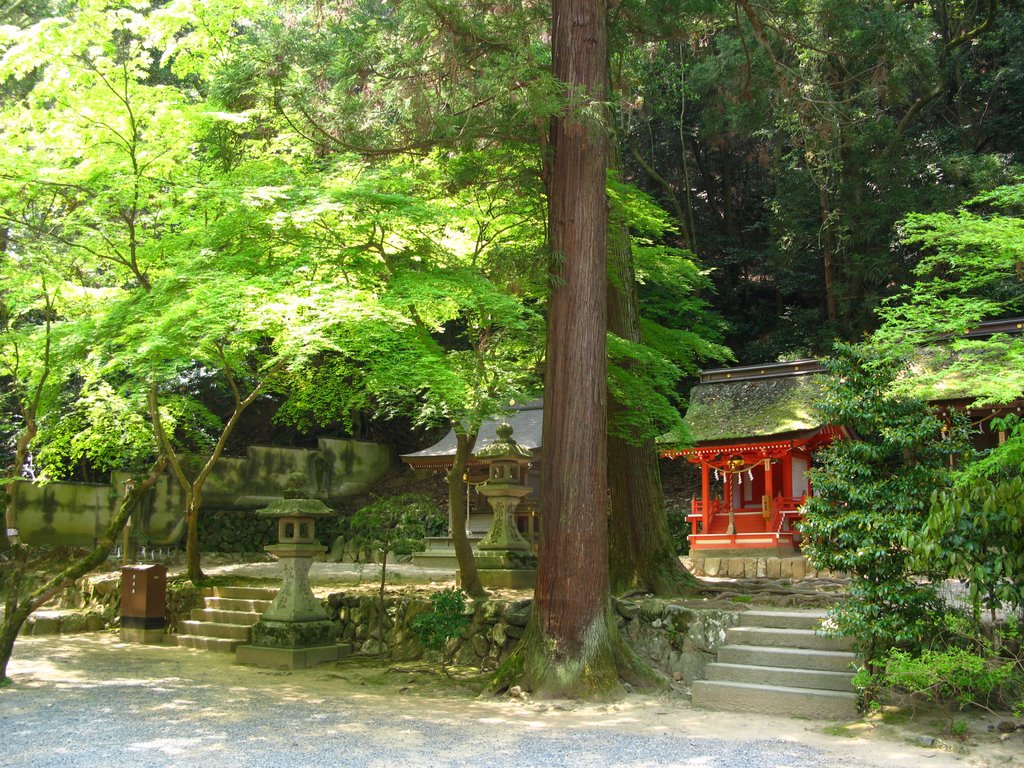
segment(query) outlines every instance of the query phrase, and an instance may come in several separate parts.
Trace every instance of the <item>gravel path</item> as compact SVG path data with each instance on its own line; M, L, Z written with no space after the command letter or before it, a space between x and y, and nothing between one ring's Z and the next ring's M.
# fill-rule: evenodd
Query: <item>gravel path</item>
M818 750L797 744L762 741L735 742L664 735L659 737L594 729L529 734L509 732L512 727L499 724L453 724L420 717L369 713L350 703L332 701L329 707L318 707L307 702L246 699L241 717L222 717L208 713L218 697L215 692L163 685L151 687L117 683L105 686L66 690L47 706L37 690L18 697L12 709L2 702L5 753L18 756L8 765L31 766L174 766L191 765L231 768L239 766L451 766L637 766L812 766L843 765Z
M814 768L971 765L973 761L903 743L829 737L820 723L699 711L680 701L633 695L618 704L581 706L473 699L406 670L387 674L343 663L287 673L234 665L228 656L167 646L122 645L112 633L19 639L10 671L16 685L0 692L0 766L52 767L178 766L308 768L317 766L566 767Z

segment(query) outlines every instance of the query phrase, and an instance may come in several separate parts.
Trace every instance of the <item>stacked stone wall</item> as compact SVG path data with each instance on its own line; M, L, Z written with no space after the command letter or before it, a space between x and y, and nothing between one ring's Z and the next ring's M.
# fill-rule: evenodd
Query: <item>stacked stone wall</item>
M328 596L327 605L329 618L339 623L339 640L351 644L356 654L383 655L397 661L421 659L438 662L442 656L456 664L494 670L508 657L523 634L532 609L532 601L489 600L467 606L466 615L469 622L458 635L449 641L442 653L423 648L411 626L416 617L431 610L431 603L426 599L405 596L386 598L383 629L380 624L379 599L374 596L338 593ZM695 609L663 600L649 599L640 601L614 600L620 631L633 649L652 666L675 680L687 683L702 676L705 666L714 660L719 646L724 643L726 629L738 623L739 612L717 609Z
M218 461L207 479L202 498L203 517L209 517L206 534L216 540L213 551L236 552L260 551L262 538L251 512L281 497L289 477L297 472L304 476L304 492L337 508L343 499L362 494L387 475L394 463L390 447L357 440L319 439L317 450L250 446L245 458L225 457ZM56 482L43 485L27 482L16 483L14 499L21 539L32 545L58 545L92 547L105 530L119 502L128 473L115 470L108 485ZM184 495L177 481L166 474L160 478L133 517L133 535L141 546L177 546L184 535ZM229 518L226 511L236 514L237 518Z

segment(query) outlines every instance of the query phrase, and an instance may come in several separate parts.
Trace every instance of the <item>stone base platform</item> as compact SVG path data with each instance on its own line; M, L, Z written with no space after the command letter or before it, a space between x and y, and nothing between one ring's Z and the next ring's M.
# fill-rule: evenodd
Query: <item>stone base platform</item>
M478 574L482 586L486 589L534 589L536 582L536 569L494 569L478 568ZM457 582L461 580L457 576Z
M458 569L458 562L453 539L449 537L427 537L427 549L421 552L412 553L412 563L418 567L444 569ZM482 537L480 533L467 534L471 547L475 554L477 546Z
M768 556L717 554L691 552L689 559L691 564L689 568L694 575L712 577L784 579L796 580L817 578L828 579L841 578L841 576L828 571L814 569L807 559L800 555L786 557Z
M124 643L130 643L154 645L162 645L165 634L165 627L156 628L128 627L122 627L120 630L120 640Z
M300 669L342 659L351 654L353 647L349 644L334 644L302 648L279 648L250 645L240 645L236 651L236 663L247 664L276 669Z
M412 555L412 561L415 566L423 568L434 569L458 569L458 563L457 557L454 547L450 549L437 549L433 550L429 549L422 552L417 552Z

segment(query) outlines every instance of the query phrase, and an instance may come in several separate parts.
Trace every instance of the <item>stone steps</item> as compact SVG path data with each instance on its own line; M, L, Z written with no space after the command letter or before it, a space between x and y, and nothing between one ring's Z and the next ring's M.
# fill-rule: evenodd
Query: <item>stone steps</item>
M233 654L237 646L251 642L251 629L273 600L277 590L255 587L215 587L202 590L204 607L192 610L190 618L179 623L178 646Z
M209 637L236 639L248 642L251 630L249 625L234 624L202 621L187 620L180 623L180 630L183 634L194 635L201 635Z
M198 622L203 622L246 625L251 626L259 620L261 614L254 611L230 611L207 608L193 609L190 615L191 620Z
M822 623L827 617L827 611L803 610L794 611L776 610L750 610L740 614L740 626L770 628L786 628L816 630L820 629Z
M849 671L856 658L852 652L757 646L726 645L719 648L718 662L793 669L811 669L825 671Z
M205 597L204 602L205 608L221 611L257 612L261 614L270 606L272 599L249 599L218 597Z
M708 679L729 682L745 682L763 685L836 691L855 692L849 671L829 671L810 669L785 668L743 664L735 664L719 662L708 666Z
M735 683L711 680L704 680L693 683L693 700L701 707L718 710L834 720L851 719L857 717L857 695L853 693L790 687L762 685L751 683Z
M263 600L272 601L278 592L278 588L226 586L227 587L210 587L204 588L201 592L204 598L211 597L215 597L232 599Z
M729 628L726 633L726 644L719 648L717 661L707 666L707 679L695 681L691 689L693 703L700 707L730 711L766 713L820 719L849 719L857 716L857 695L852 684L853 666L857 658L850 650L850 639L826 637L817 631L825 615L823 611L747 611L740 615L740 626Z
M826 636L810 629L747 626L729 627L726 634L726 640L728 644L796 648L810 650L849 651L851 644L850 638Z
M213 637L199 635L179 634L177 637L177 643L179 647L183 647L195 649L225 653L234 653L238 646L245 643L247 641L229 638Z

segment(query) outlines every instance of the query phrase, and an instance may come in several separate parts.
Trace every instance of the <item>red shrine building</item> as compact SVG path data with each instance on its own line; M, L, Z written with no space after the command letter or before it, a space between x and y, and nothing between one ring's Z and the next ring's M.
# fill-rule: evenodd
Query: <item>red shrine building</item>
M811 405L822 398L821 381L824 369L816 359L703 371L698 384L693 388L685 422L694 438L694 447L678 450L661 450L662 457L685 459L701 469L701 496L693 499L689 516L691 553L714 549L723 555L735 554L780 556L795 555L800 536L796 526L801 518L800 507L813 490L808 473L815 451L834 440L850 437L845 428L822 423Z
M660 451L663 457L682 458L701 468L700 498L694 498L687 519L691 526L690 549L694 556L714 551L716 555L796 555L802 504L814 491L808 473L815 452L833 441L853 437L845 427L824 423L813 404L822 400L825 369L817 359L703 371L691 393L690 404L684 420L692 436L693 448ZM1001 344L1024 333L1024 317L985 322L920 351L919 358L911 367L911 392L929 402L941 418L953 410L965 414L975 428L975 448L991 448L1006 437L990 424L994 417L1012 413L1020 417L1024 408L1024 396L1006 397L1005 390L1020 393L1021 375ZM986 360L993 381L986 381L970 360L979 356ZM977 406L976 402L994 399L999 405ZM988 341L990 346L974 346L978 341Z

